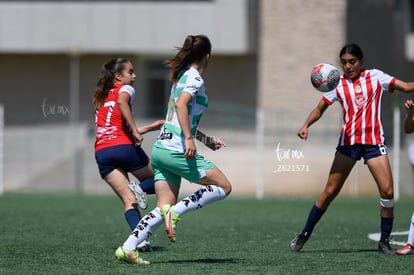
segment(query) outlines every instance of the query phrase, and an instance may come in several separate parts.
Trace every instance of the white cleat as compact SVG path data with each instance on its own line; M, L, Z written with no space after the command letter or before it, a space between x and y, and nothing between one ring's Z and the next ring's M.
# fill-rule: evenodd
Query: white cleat
M129 189L133 192L136 198L138 205L140 208L145 210L148 206L147 197L147 195L142 189L139 185L139 184L133 181L129 181L131 182L128 185Z

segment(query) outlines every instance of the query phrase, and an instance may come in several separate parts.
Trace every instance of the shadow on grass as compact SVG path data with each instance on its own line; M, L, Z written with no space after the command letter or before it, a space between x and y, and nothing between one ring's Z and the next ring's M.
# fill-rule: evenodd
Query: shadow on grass
M237 264L241 262L240 260L236 259L194 259L190 260L172 260L164 262L166 263L171 263L184 264L191 263L210 264L216 264L220 263L227 264L232 263Z
M293 254L296 253L304 253L308 254L313 253L335 253L339 254L358 253L369 253L376 252L380 254L383 254L377 251L379 250L375 249L343 249L337 248L339 249L335 249L313 250L306 250L298 252L292 252Z
M164 247L160 246L151 246L152 250L153 251L149 252L148 251L144 253L159 252L165 251L168 250Z
M142 254L140 253L148 254L146 253L159 252L167 251L168 249L164 247L160 246L151 246L152 251L139 251L140 255ZM112 247L114 251L119 247L112 246L114 247Z

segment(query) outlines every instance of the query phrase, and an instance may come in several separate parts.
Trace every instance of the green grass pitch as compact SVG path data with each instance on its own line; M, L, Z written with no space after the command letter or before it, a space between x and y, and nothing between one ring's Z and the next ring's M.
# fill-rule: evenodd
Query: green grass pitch
M123 264L114 258L114 250L128 237L129 231L123 216L123 208L119 199L115 196L64 195L50 194L20 194L6 193L0 197L0 274L414 274L414 256L382 255L377 252L377 242L369 239L367 234L379 232L379 198L350 198L338 197L317 226L311 238L300 253L289 252L289 242L302 227L315 198L266 198L262 200L232 197L183 216L177 227L177 243L170 243L162 227L155 231L151 239L155 252L141 253L141 257L152 262L148 266ZM395 212L394 231L407 231L414 206L412 198L403 198L397 202ZM408 235L393 235L393 240L405 242ZM150 197L149 211L155 204L154 196Z

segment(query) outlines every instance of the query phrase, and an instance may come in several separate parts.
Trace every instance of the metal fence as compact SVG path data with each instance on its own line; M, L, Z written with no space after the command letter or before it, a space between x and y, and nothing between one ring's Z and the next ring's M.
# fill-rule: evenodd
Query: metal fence
M198 126L207 133L218 137L226 142L227 148L214 152L198 144L199 152L212 161L227 175L233 185L233 194L261 197L266 196L310 196L318 194L325 184L334 154L340 127L340 113L329 109L320 121L312 126L307 141L300 140L296 134L306 118L307 114L256 108L234 104L210 104L211 106ZM4 161L0 168L0 176L4 168L4 183L0 182L0 191L13 192L72 192L102 194L113 192L100 178L94 157L94 132L93 123L75 123L43 124L20 126L6 126L4 132L0 131L0 149L4 139ZM342 192L343 194L352 196L378 194L375 183L364 164L360 162L352 172ZM404 146L399 154L400 190L402 196L414 194L412 172ZM149 154L158 132L145 134L143 148ZM192 192L198 186L182 184L182 193ZM136 119L139 126L153 121ZM390 161L395 153L391 147Z

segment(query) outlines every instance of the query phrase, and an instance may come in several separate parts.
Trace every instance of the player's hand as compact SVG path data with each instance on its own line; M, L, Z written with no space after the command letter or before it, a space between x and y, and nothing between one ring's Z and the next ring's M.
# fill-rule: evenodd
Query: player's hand
M133 130L134 141L134 145L136 146L140 146L142 143L144 139L142 135L138 132L138 130L134 131Z
M306 140L308 135L308 128L304 126L305 127L303 127L298 131L297 135L302 139Z
M405 108L407 112L407 114L412 114L412 113L414 109L414 104L412 100L407 100L405 103Z
M142 135L146 133L151 131L160 130L165 122L164 120L158 120L150 124L144 126L138 127L136 129L138 133Z
M151 124L152 130L160 130L165 122L165 120L158 120L156 121Z
M197 153L196 147L192 138L190 139L185 139L185 146L186 150L184 154L184 157L188 159L194 159L196 157Z
M214 151L226 146L225 142L224 142L218 138L214 137L211 137L211 142L207 143L206 146Z

